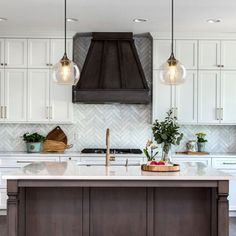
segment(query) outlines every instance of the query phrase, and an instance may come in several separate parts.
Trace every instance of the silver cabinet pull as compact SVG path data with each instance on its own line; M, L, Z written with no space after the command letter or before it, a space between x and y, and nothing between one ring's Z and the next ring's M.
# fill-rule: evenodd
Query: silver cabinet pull
M221 68L221 65L217 65L218 68Z
M0 65L3 66L4 66L4 63L1 63Z
M6 120L7 116L7 106L5 106L4 109L4 117Z
M221 68L224 68L224 65L221 65Z
M236 165L236 163L230 162L224 162L221 164L226 165Z
M178 118L178 108L176 107L174 111L175 117Z

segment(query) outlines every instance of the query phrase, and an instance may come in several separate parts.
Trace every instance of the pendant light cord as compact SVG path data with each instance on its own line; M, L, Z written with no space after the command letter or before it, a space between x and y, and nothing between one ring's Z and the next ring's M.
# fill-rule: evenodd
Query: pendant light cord
M174 9L173 11L174 6L173 8L174 0L172 0L172 9L171 18L172 16L171 23L172 30L171 34L172 32L171 43L171 54L173 54L174 48L174 44L173 46L174 42Z
M64 6L65 13L64 11L65 15L64 21L64 25L65 33L64 31L65 35L64 33L65 39L65 54L67 54L66 49L67 48L66 45L67 47L66 42L67 33L66 35L67 29L67 7L66 0L65 1L65 8Z

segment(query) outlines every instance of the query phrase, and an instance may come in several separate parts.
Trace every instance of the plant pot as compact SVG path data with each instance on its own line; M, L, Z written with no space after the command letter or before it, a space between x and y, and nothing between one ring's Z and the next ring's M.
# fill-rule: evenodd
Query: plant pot
M205 152L205 144L207 143L203 142L198 142L197 144L198 148L198 152Z
M33 142L29 143L26 143L27 152L30 153L40 153L42 149L42 143L40 142Z

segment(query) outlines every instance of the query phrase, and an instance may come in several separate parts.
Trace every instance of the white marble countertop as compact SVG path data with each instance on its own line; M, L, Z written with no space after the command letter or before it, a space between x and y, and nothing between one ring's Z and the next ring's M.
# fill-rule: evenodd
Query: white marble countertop
M142 171L140 166L112 166L108 167L102 166L81 166L77 165L75 161L70 161L66 162L39 162L28 165L22 168L17 172L10 174L10 173L3 176L3 179L12 179L49 180L174 180L228 180L232 178L229 174L222 172L212 168L209 168L204 165L200 163L187 163L181 164L180 168L181 168L180 172L168 172L164 173L150 172Z
M7 152L1 151L0 154L0 158L5 157L38 157L42 156L43 157L69 157L90 157L88 156L95 157L105 157L105 154L86 154L82 153L79 151L67 151L64 153L37 153L17 152ZM183 158L181 157L190 158L195 158L193 157L202 158L210 158L214 157L219 158L236 158L236 153L225 152L221 153L213 152L207 155L195 155L177 154L173 153L172 156L174 158ZM114 156L133 157L145 157L144 154L110 154Z

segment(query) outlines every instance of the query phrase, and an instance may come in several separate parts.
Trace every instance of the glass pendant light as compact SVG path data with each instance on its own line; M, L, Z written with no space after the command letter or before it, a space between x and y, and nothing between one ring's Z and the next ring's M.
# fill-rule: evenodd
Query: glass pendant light
M77 65L67 57L67 53L66 50L67 46L66 41L66 27L67 22L66 11L67 11L66 6L66 0L65 1L65 17L64 21L65 27L65 35L64 39L65 45L65 52L62 58L58 63L53 66L53 80L57 83L63 85L76 85L79 80L80 73Z
M172 33L171 42L171 54L167 62L162 65L162 69L160 72L160 79L162 83L169 85L177 85L181 84L185 82L186 74L186 70L184 66L175 58L174 53L173 47L174 43L173 44L174 38L174 22L173 18L174 18L173 4L173 0L172 1L172 30L171 35Z

